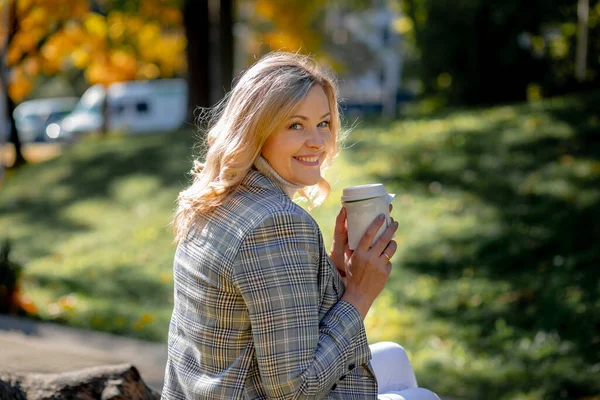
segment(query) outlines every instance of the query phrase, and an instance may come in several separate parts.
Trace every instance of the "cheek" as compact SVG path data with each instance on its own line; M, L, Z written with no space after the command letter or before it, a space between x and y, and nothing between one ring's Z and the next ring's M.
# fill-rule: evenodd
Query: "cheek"
M267 141L263 146L261 150L261 154L265 159L270 160L272 157L272 149L273 147L271 142Z
M291 137L283 137L279 134L268 139L265 143L262 150L262 154L265 159L267 159L272 166L276 166L280 168L288 168L292 161L291 159L296 153L299 146Z
M267 139L263 145L261 152L263 156L267 159L276 159L278 155L281 151L281 149L284 145L284 140L282 140L281 133L278 132L273 134L269 137Z

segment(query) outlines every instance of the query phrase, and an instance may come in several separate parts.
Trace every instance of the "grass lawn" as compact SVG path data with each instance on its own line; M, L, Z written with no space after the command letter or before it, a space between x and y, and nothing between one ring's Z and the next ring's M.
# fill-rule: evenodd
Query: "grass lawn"
M334 190L326 204L313 212L329 244L343 186L380 182L395 194L393 217L401 223L396 237L399 247L389 284L372 309L366 321L370 341L395 340L408 350L420 384L445 395L468 399L588 399L600 397L600 269L600 92L522 105L450 111L426 117L413 117L389 123L367 122L356 127L345 143L346 148L327 174ZM158 341L165 341L172 304L171 268L174 249L169 224L176 194L187 182L194 140L191 130L171 134L84 140L65 152L61 157L22 168L12 175L0 193L0 236L14 240L14 258L25 266L23 288L39 318Z

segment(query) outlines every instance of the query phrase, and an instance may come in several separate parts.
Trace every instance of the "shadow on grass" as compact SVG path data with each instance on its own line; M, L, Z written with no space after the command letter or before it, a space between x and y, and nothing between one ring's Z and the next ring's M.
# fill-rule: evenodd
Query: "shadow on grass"
M191 164L191 148L194 144L194 136L189 130L166 134L149 135L134 137L110 137L106 139L93 139L96 143L86 140L77 144L62 156L37 165L26 166L19 172L16 193L9 193L4 200L0 199L0 216L18 216L21 223L30 226L38 226L42 232L51 232L55 236L84 232L89 229L86 224L68 217L64 211L73 205L85 201L104 201L115 197L114 183L130 177L149 177L156 183L156 190L161 191L171 189L175 192L186 184L187 177L185 173ZM40 238L35 231L24 238L20 241L30 244L28 250L31 256L39 257L47 255L47 246L35 244L52 238ZM132 198L127 201L132 204L145 200ZM8 182L4 190L11 191L11 182ZM5 234L10 235L11 227L7 225Z
M492 234L476 227L470 232L459 231L452 235L441 236L438 241L422 240L420 245L409 249L403 260L404 266L418 273L437 277L444 291L425 301L411 300L435 317L450 321L457 329L453 336L474 329L480 335L467 338L469 348L476 354L498 356L508 364L519 365L518 374L511 374L501 382L488 378L461 377L462 382L472 386L470 393L478 398L511 398L511 393L538 391L543 399L576 399L600 394L600 371L597 364L600 357L600 197L600 94L596 93L574 101L540 110L521 109L514 119L532 112L550 120L551 124L537 124L535 116L529 117L530 133L508 139L508 128L524 129L523 125L507 126L503 123L491 123L484 130L451 132L450 139L429 149L419 148L384 147L377 149L395 163L389 171L377 177L384 182L443 202L447 191L474 198L494 210L496 228ZM458 280L489 282L488 289L472 287L467 295L456 290ZM486 292L495 283L508 284L508 291L485 301L473 301L474 297L486 298ZM372 151L360 143L350 149L356 161L367 160ZM436 260L430 256L441 246L449 247L451 256ZM521 347L538 341L538 348L521 352ZM411 164L410 173L400 174L393 172L405 170L406 163ZM457 372L439 370L442 379ZM478 211L467 208L461 211L464 215ZM401 290L394 293L399 301L403 301ZM454 164L444 162L450 159L460 160Z
M172 302L172 287L162 282L157 278L141 271L139 266L118 265L111 268L105 266L89 267L81 271L76 275L62 276L38 274L34 277L28 278L32 283L40 287L48 288L59 293L81 293L90 298L100 299L104 298L116 303L123 302L143 303L148 306L162 306L166 303Z

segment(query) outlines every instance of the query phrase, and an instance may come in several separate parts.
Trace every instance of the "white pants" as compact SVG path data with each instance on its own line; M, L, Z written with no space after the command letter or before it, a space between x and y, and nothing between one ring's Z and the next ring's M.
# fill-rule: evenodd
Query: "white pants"
M426 389L418 387L415 375L405 350L398 344L391 342L380 342L369 346L372 353L371 364L374 370L378 385L379 391L378 400L440 400L436 394Z

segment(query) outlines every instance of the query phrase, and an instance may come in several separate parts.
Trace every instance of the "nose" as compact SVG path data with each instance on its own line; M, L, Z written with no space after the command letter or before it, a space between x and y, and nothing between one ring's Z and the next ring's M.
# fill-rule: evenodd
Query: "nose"
M325 140L322 135L318 128L314 128L312 129L311 129L307 138L306 143L307 147L318 150L322 149L325 145Z

